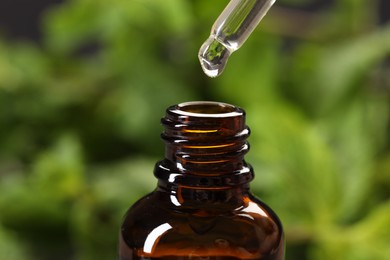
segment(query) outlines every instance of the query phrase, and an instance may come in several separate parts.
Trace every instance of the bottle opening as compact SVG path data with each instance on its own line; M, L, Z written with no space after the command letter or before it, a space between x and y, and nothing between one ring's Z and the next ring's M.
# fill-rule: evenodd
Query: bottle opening
M242 116L246 113L242 109L232 105L224 103L219 102L205 101L196 101L192 102L187 102L179 104L168 110L171 112L178 115L194 117L215 117L219 118L232 117Z

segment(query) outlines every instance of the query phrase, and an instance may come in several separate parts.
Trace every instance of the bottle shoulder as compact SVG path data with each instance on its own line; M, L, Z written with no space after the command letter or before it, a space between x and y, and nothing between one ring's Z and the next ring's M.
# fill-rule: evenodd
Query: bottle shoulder
M131 206L125 215L123 225L133 225L130 223L139 224L146 223L149 225L153 223L159 224L160 223L177 219L186 219L191 216L202 218L220 218L235 221L242 218L246 218L247 222L254 225L268 223L276 230L282 230L281 222L275 212L265 203L249 192L244 196L239 199L240 203L238 203L235 199L234 204L218 203L213 203L213 208L205 202L203 206L192 207L190 206L178 205L170 199L174 196L170 195L166 196L161 196L161 192L153 191L140 199Z
M246 258L253 258L266 252L277 252L283 249L283 231L279 219L269 207L252 195L243 198L243 203L240 207L224 212L215 213L203 211L199 209L194 210L175 208L167 208L164 203L155 193L151 193L140 200L131 207L126 216L121 231L122 238L127 247L135 249L142 254L166 255L167 250L172 249L185 256L191 248L205 248L209 250L218 252L225 249L231 250L230 255L237 255L239 251L241 257L244 253ZM183 252L178 252L179 247Z
M243 206L237 209L236 214L241 216L245 216L251 219L256 223L260 220L260 224L268 223L270 226L270 228L276 232L283 232L283 228L280 220L276 213L264 202L257 198L257 197L250 193L247 197L244 198L245 202Z

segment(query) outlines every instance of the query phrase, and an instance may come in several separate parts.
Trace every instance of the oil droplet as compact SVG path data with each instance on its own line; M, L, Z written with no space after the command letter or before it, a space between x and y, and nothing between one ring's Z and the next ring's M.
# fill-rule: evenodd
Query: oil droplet
M220 42L211 35L204 43L201 47L199 51L199 55L198 55L200 62L202 68L205 74L210 77L216 77L220 75L223 71L226 65L227 61L230 56L232 52L229 48Z

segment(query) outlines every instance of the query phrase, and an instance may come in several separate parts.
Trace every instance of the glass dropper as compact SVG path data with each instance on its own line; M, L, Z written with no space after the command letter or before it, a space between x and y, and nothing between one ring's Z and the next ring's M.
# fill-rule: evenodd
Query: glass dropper
M247 39L274 3L276 0L231 0L212 26L210 37L204 42L199 51L199 58L203 71L210 77L216 77L221 74L231 53L239 49Z

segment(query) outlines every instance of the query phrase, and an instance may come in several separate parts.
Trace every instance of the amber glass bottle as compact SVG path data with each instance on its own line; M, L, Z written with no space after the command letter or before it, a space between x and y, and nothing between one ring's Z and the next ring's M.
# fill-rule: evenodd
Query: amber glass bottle
M162 121L165 128L161 138L166 142L165 159L156 164L154 173L158 181L156 190L139 200L128 210L121 228L120 236L119 255L121 260L156 259L186 260L190 259L207 260L282 260L284 256L284 243L281 223L271 209L252 195L249 189L249 183L253 178L253 170L243 159L249 148L247 141L249 130L245 123L245 112L241 109L228 104L212 102L189 102L170 107Z

